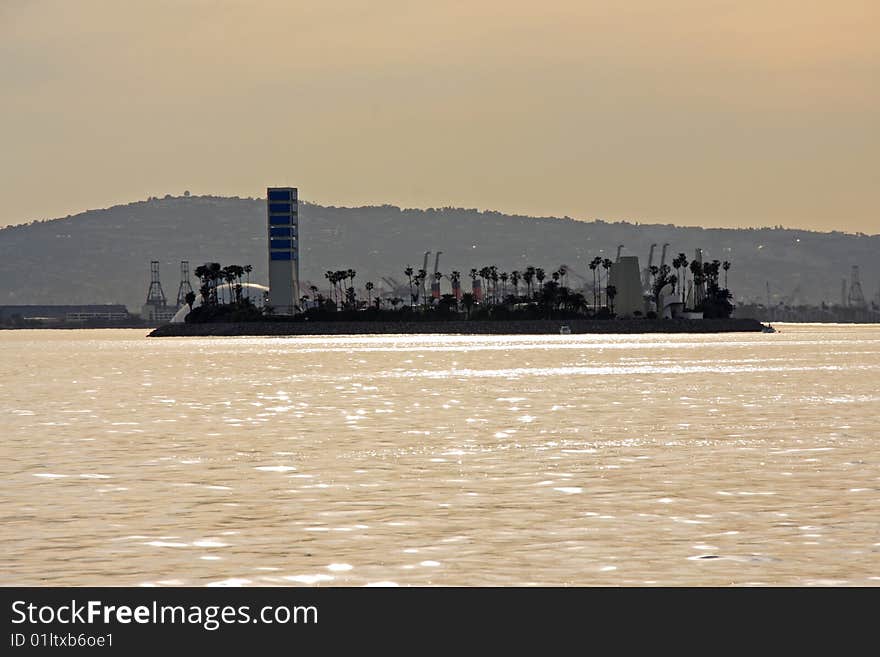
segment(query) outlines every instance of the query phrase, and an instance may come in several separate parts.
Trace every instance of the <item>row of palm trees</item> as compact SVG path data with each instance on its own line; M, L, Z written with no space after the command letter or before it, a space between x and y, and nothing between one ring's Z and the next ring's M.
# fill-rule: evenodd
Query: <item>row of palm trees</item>
M356 271L352 269L344 269L335 271L328 270L325 274L325 278L331 283L332 289L331 293L334 301L337 307L345 307L350 304L355 306L356 302L356 295L354 287L354 279L356 276ZM313 294L317 294L317 288L313 288Z
M685 306L690 305L690 310L699 310L710 316L727 315L732 311L731 296L728 287L728 272L732 264L728 261L713 260L706 262L695 260L689 262L685 254L680 253L672 261L672 267L665 265L649 267L651 295L658 309L660 304L660 296L665 286L670 285ZM685 285L688 273L691 273L690 299ZM723 269L724 275L724 287L719 284L720 273Z
M512 290L513 297L520 299L519 288L521 281L525 286L525 298L529 299L534 298L547 276L546 270L539 267L529 266L522 271L514 270L510 272L502 271L495 265L471 268L469 275L472 280L472 289L477 290L485 303L497 304L508 298L508 282ZM415 270L409 265L404 271L410 290L411 305L416 306L420 297L427 303L428 296L426 282L433 278L433 284L438 286L443 278L447 278L450 282L455 297L460 297L462 273L456 269L446 275L438 271L431 275L424 269ZM563 265L550 274L553 280L564 286L566 282L567 267ZM476 284L478 278L480 285Z
M677 287L682 303L687 303L685 284L687 273L691 272L692 288L692 303L695 308L703 301L709 288L723 289L728 289L728 273L731 266L730 261L723 261L715 260L704 262L697 260L689 261L684 253L679 253L672 261L672 268L665 264L659 267L655 266L650 267L651 287L654 294L658 294L660 289L668 283L672 284L674 289L680 280L682 285ZM722 269L724 273L724 284L723 288L719 284L719 276Z
M550 308L597 314L602 309L613 314L617 289L610 282L613 260L596 256L588 264L592 277L592 300L589 304L583 293L571 289L568 284L569 267L562 265L548 273L544 268L530 265L521 270L503 271L494 264L471 269L468 274L471 279L471 292L461 293L462 271L454 270L447 275L440 272L431 273L408 265L403 272L407 279L409 290L409 302L405 305L412 309L421 307L426 312L433 304L457 311L465 310L469 316L474 307L513 306L520 304L536 304ZM695 310L708 298L716 300L727 293L727 276L731 265L730 261L689 262L684 253L679 253L672 261L672 265L650 266L649 271L649 288L646 292L659 307L659 294L669 284L686 304L686 274L691 273L692 291L691 304ZM359 300L354 283L356 271L352 269L327 270L324 275L331 285L330 299L325 298L314 284L310 288L311 295L301 297L302 307L327 306L335 310L356 310L366 307L381 308L384 302L395 308L404 303L403 299L393 296L373 296L374 284L368 280L364 286L367 293L367 301ZM440 294L440 282L445 278L451 283L452 294ZM720 271L724 271L724 287L719 286Z
M216 306L220 305L218 290L223 284L227 284L232 293L229 303L239 307L245 302L243 295L243 280L246 276L248 285L253 266L248 264L243 266L234 264L223 267L220 263L212 262L196 267L194 272L199 281L199 291L204 306ZM186 302L191 308L196 298L195 293L191 292L186 295Z
M321 294L318 287L314 285L309 286L310 295L303 295L300 299L302 309L310 307L324 307L329 302L334 310L359 309L363 304L358 300L354 282L357 272L353 269L334 270L325 271L325 278L331 283L331 296L329 300ZM367 302L367 307L371 307L374 303L372 292L375 288L374 282L366 281L365 286L368 295ZM375 300L378 308L380 300L377 296Z

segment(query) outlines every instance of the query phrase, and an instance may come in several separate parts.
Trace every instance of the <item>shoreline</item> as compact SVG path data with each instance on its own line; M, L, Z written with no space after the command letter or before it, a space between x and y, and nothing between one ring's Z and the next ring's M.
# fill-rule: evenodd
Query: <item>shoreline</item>
M569 326L571 334L700 333L761 332L765 326L757 320L748 318L697 320L676 319L672 320L620 319L601 320L579 319L570 320L420 321L399 322L363 321L313 322L308 321L227 323L165 324L149 332L148 337L292 336L313 335L451 334L456 335L492 335L559 334L561 326Z
M154 323L143 324L135 323L80 324L70 323L47 323L43 324L30 326L0 326L0 331L7 330L13 331L18 330L55 330L110 329L134 329L151 330L163 325Z

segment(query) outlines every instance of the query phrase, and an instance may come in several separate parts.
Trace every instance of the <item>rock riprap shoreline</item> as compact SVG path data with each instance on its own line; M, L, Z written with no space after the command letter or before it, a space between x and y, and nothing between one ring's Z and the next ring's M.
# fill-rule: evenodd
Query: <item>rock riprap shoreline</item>
M745 318L710 320L691 320L685 319L663 320L650 319L574 320L412 321L279 321L228 323L188 323L168 324L158 327L150 333L149 337L271 336L322 335L420 334L503 335L542 334L559 334L561 327L567 326L572 334L702 333L743 332L760 332L765 327L758 320Z

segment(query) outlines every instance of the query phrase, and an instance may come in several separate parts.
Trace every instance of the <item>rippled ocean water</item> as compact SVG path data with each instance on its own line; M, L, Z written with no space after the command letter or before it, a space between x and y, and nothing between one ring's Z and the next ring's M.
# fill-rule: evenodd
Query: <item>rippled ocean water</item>
M880 584L880 325L781 325L779 334L470 336L365 336L269 338L147 339L141 330L0 331L0 584L9 585L871 585Z

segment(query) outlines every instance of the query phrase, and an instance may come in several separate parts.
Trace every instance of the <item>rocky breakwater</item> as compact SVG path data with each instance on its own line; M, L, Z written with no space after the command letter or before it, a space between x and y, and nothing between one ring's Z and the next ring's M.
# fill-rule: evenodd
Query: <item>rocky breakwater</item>
M572 334L696 333L761 332L764 327L758 320L743 318L710 320L658 320L654 319L568 320L426 321L321 321L279 321L228 323L192 323L166 324L151 331L149 337L271 336L320 335L419 334L507 335L526 334L559 334L562 327L567 326Z

